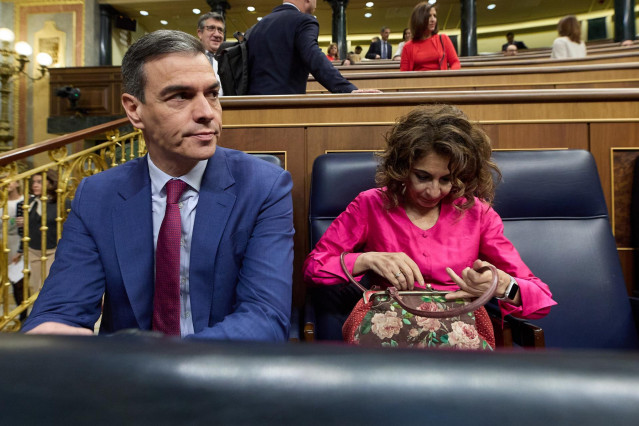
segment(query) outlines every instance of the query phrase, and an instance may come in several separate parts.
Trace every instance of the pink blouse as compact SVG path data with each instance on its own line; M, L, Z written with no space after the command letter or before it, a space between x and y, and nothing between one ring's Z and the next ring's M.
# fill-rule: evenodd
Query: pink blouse
M522 306L516 306L500 301L501 314L533 319L545 316L555 304L548 286L532 274L513 245L503 234L503 224L500 217L489 205L477 199L475 205L461 216L451 203L442 203L439 219L431 229L423 230L412 223L402 206L388 210L384 205L385 199L380 189L372 189L361 193L331 225L306 259L304 265L304 278L306 283L328 285L343 283L347 280L340 266L340 255L343 251L352 252L344 257L347 267L351 272L357 258L361 252L377 251L382 252L404 252L418 265L426 282L430 282L435 289L451 291L459 289L445 271L448 266L461 276L461 271L479 258L492 264L515 278L520 287Z
M441 33L441 40L439 34L435 34L427 39L417 41L413 40L408 41L403 48L401 58L400 67L400 71L421 71L454 69L460 69L461 65L453 45L451 41L447 35Z

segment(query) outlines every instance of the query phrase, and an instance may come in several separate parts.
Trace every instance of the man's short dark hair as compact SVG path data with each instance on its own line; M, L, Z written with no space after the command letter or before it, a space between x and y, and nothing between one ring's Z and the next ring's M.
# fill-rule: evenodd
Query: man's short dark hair
M211 19L219 21L221 21L225 28L225 21L224 16L219 13L215 12L208 12L201 16L198 20L198 27L197 25L198 30L203 30L204 28L204 24L206 20Z
M162 55L174 53L182 53L196 55L199 53L205 54L205 50L200 40L189 34L175 30L158 30L144 36L131 45L124 56L122 62L121 70L123 85L123 92L131 95L135 97L143 103L145 102L144 93L146 82L146 78L144 72L144 65L151 60Z
M505 35L508 37L509 36L513 36L514 38L514 33L513 32L509 32Z
M382 33L387 29L389 29L389 27L385 26L383 26L380 31L380 33Z

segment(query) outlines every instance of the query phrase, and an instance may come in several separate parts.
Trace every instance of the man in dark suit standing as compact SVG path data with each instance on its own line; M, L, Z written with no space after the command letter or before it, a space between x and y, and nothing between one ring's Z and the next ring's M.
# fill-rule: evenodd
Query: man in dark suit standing
M319 47L317 40L319 32L319 25L315 17L311 15L316 7L316 0L290 0L277 7L254 26L247 42L249 73L249 95L305 94L309 72L315 79L332 93L345 93L357 91L357 87L344 78L332 64L326 60L326 56Z
M286 341L290 322L293 248L293 228L290 174L281 168L241 152L216 146L222 130L222 113L218 94L219 86L201 43L197 38L179 31L161 30L142 37L129 48L122 61L123 92L121 101L131 124L142 131L148 155L83 179L77 189L50 274L22 330L33 333L91 335L95 324L102 312L100 333L110 333L128 329L153 330L176 336L223 340Z
M392 55L392 45L388 41L389 36L391 31L388 27L382 27L380 34L381 38L377 41L371 43L368 51L365 56L368 59L391 59Z
M508 46L515 45L518 50L527 49L527 47L524 42L514 40L514 34L515 33L511 32L506 33L507 43L503 44L502 47L502 52L503 52L507 51L508 47Z

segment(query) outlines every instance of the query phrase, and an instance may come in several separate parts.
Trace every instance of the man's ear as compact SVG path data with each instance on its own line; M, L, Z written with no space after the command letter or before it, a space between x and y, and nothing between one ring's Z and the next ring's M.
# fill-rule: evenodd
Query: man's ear
M123 107L132 125L139 129L144 129L144 125L141 118L141 102L135 97L127 93L123 93L121 100Z

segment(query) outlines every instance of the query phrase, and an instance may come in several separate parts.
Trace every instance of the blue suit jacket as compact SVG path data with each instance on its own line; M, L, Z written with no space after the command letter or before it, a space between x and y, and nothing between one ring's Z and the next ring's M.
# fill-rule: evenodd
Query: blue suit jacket
M392 59L392 45L387 42L387 46L386 53L385 57L381 57L381 46L382 40L371 43L367 52L365 56L368 59L376 59L374 55L380 55L380 59Z
M278 167L241 152L218 147L209 161L202 180L193 231L189 276L191 302L195 337L221 339L278 341L287 339L290 316L292 291L293 228L290 174ZM51 321L92 329L99 316L103 294L104 304L100 333L109 333L128 328L151 329L154 285L154 253L151 204L151 187L147 158L143 157L84 179L79 185L57 249L55 262L23 330L27 331L42 322Z
M308 77L310 72L319 83L333 93L348 93L358 88L344 78L320 50L317 40L319 32L319 24L312 15L302 13L291 5L280 5L253 27L248 38L249 95L305 94Z

